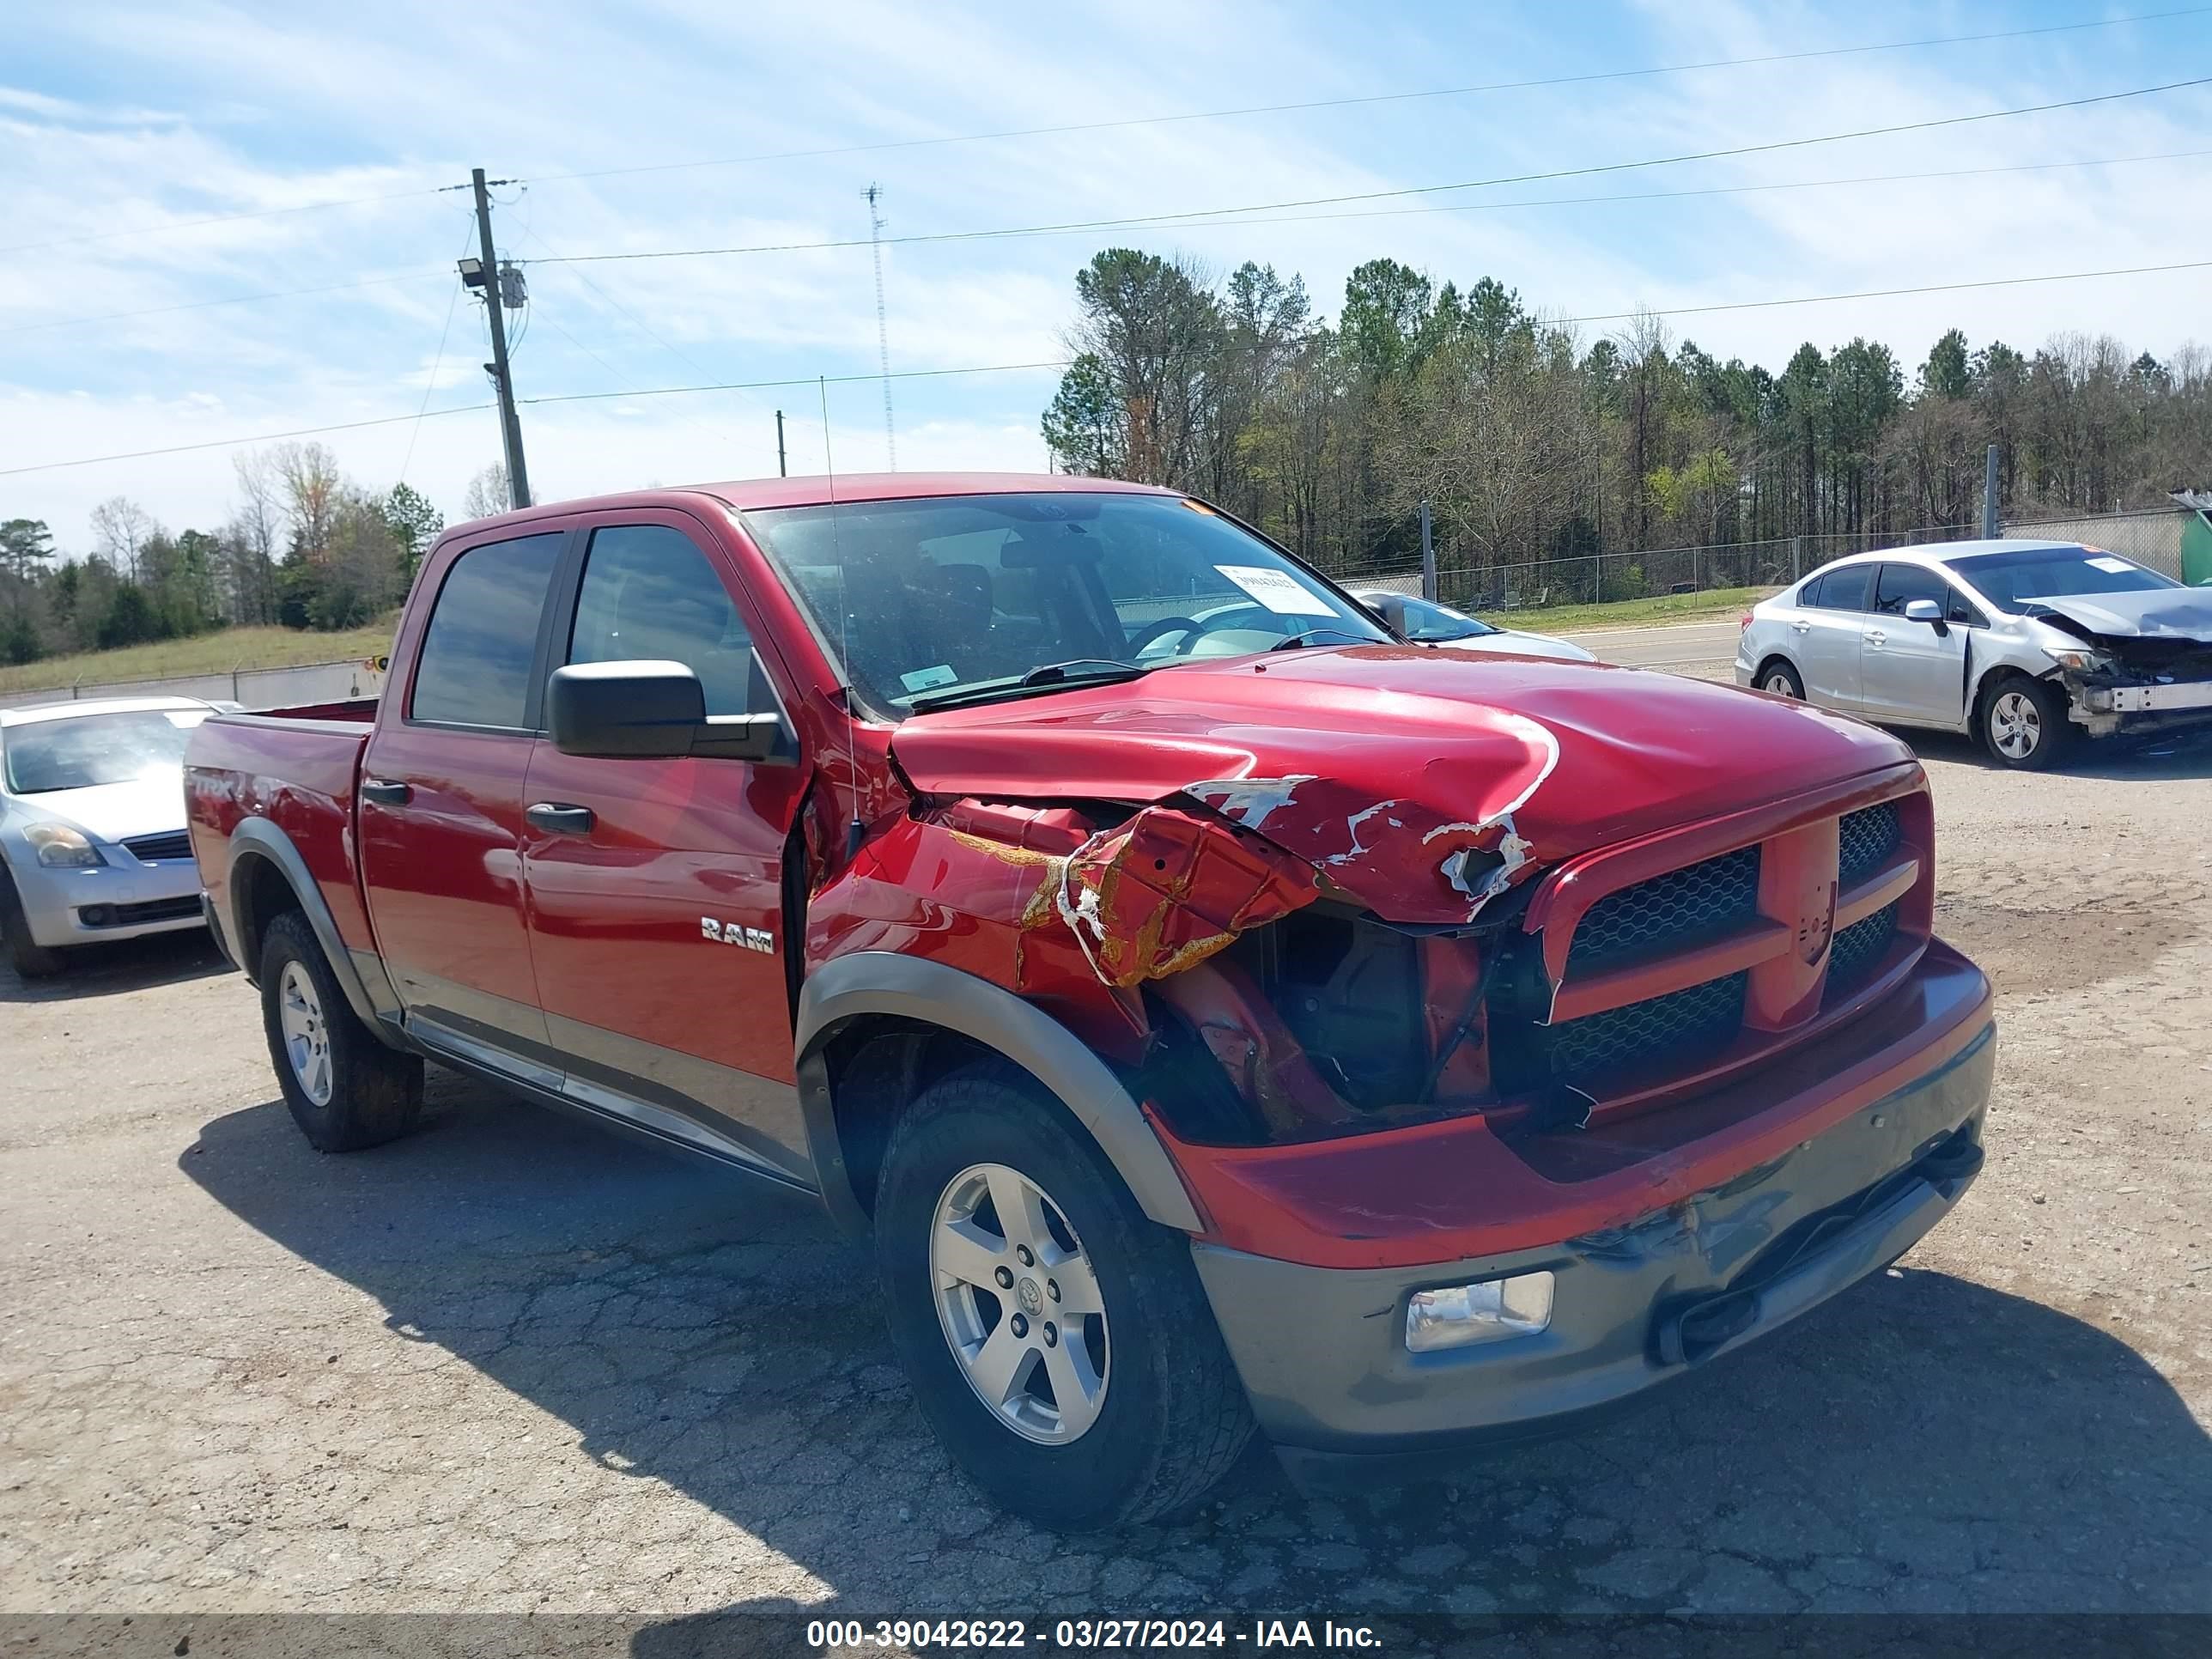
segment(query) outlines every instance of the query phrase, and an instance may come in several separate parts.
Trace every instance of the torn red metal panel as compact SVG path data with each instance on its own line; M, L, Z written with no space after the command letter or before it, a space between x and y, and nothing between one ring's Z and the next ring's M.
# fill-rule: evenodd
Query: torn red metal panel
M1240 933L1271 922L1313 901L1319 895L1314 872L1254 838L1240 836L1215 820L1160 806L1142 811L1126 825L1093 837L1065 860L1052 898L1054 912L1079 941L1101 981L1122 989L1182 971L1226 947Z

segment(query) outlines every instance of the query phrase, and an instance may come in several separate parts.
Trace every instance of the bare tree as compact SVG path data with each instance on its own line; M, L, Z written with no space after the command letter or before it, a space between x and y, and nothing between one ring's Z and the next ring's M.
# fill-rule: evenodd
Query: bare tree
M344 478L331 450L317 442L278 444L270 453L270 464L281 487L294 544L306 560L319 562L329 558L337 510L344 488Z
M95 550L114 568L134 580L137 578L140 557L146 544L161 528L150 514L129 498L118 495L96 505L91 516Z
M477 520L498 515L511 511L512 496L507 470L502 463L494 463L482 469L471 479L464 499L463 514L464 520Z

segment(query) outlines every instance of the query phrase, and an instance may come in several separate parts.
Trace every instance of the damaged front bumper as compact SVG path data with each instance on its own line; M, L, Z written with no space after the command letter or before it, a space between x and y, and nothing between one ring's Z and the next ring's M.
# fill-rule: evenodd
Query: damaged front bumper
M2145 732L2212 720L2212 680L2095 684L2079 684L2079 677L2069 678L2074 707L2073 718L2094 736L2105 736L2121 732Z
M1333 1488L1449 1476L1455 1453L1568 1431L1775 1329L1896 1259L1948 1212L1981 1167L1980 1131L1994 1062L1995 1027L1984 1022L1970 1041L1932 1071L1735 1180L1629 1222L1542 1247L1409 1267L1330 1268L1279 1261L1203 1242L1193 1245L1199 1271L1258 1419L1294 1480L1309 1487ZM1406 1344L1407 1301L1419 1290L1540 1272L1555 1276L1552 1317L1546 1329L1462 1348L1415 1353Z

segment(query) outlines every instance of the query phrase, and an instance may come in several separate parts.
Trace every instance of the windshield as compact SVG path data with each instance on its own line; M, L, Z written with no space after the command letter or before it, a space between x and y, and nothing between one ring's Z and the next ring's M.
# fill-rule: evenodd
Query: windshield
M2052 598L2151 590L2180 586L2164 575L2094 548L2069 545L2035 548L1960 557L1950 562L1996 608L2016 614L2035 601Z
M8 786L13 793L25 795L132 781L150 775L179 773L189 732L208 716L205 709L155 709L40 720L9 727L0 739Z
M744 519L811 615L820 639L869 708L898 718L941 701L1044 691L1175 665L1192 659L1252 653L1292 644L1386 641L1372 620L1285 556L1207 507L1168 495L1042 493L874 501L750 511Z
M1475 637L1501 631L1492 625L1440 604L1408 597L1402 601L1403 617L1400 630L1413 641L1434 642Z

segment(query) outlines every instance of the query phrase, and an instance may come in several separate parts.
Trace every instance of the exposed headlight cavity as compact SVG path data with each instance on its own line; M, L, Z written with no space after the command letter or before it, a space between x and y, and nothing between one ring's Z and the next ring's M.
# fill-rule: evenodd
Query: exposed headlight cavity
M1418 1352L1448 1349L1541 1332L1549 1326L1553 1308L1554 1275L1547 1271L1415 1292L1410 1299L1405 1321L1407 1349Z

